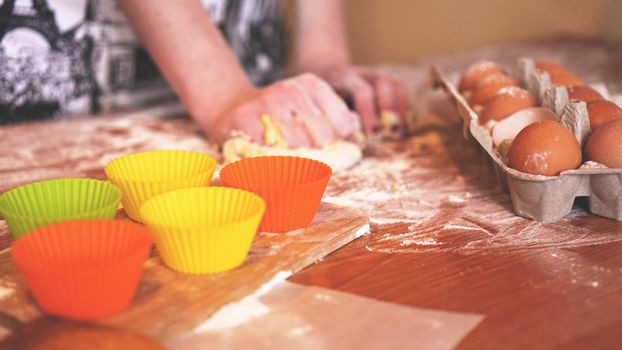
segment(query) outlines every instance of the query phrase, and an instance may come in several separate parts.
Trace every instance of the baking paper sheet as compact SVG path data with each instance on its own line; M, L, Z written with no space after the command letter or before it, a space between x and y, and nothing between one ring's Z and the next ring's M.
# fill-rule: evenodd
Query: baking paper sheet
M277 285L268 293L262 296L250 296L236 303L225 306L212 317L195 329L196 336L179 345L180 349L282 349L453 349L484 317L480 315L430 310L399 305L317 287L311 287L285 282Z

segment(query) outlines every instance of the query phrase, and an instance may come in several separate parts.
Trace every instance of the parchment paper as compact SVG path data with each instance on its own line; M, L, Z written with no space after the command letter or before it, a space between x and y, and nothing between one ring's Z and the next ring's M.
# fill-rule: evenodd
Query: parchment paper
M248 297L237 303L228 305L196 329L196 336L180 345L179 349L327 349L452 349L483 319L482 315L469 314L422 309L394 304L318 287L304 286L284 281L265 295Z

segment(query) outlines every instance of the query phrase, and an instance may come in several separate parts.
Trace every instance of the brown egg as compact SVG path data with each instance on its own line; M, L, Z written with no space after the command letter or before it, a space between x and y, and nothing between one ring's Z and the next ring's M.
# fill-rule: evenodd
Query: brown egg
M572 133L562 125L555 121L542 121L531 124L520 131L512 143L508 154L509 166L522 172L537 175L554 176L565 170L575 169L582 163L582 157L581 148L578 142Z
M487 101L480 116L480 124L485 124L491 120L501 120L520 110L535 106L535 100L529 92L519 87L512 86L503 88L499 91Z
M505 72L504 68L491 61L479 61L469 66L464 73L462 77L461 81L459 85L459 91L462 92L474 89L482 79L489 75L493 73L500 73Z
M594 100L586 102L588 117L589 115L591 129L594 131L609 121L616 119L622 118L622 109L612 102L605 100Z
M586 146L586 155L588 160L594 161L604 165L610 168L622 168L622 119L615 119L606 123L593 132Z
M558 71L558 72L548 74L550 75L551 83L566 86L566 87L574 85L582 85L583 81L579 78L573 74L565 71Z
M550 60L539 60L535 62L535 66L536 68L549 73L549 74L553 74L562 71L567 73L567 69L560 63L556 61Z
M496 93L502 88L510 86L516 86L517 84L515 80L511 77L504 73L493 73L482 79L475 89L469 101L471 105L482 105L486 102Z
M571 99L583 101L602 100L604 99L601 94L589 86L585 85L573 85L567 87L568 95L569 99Z

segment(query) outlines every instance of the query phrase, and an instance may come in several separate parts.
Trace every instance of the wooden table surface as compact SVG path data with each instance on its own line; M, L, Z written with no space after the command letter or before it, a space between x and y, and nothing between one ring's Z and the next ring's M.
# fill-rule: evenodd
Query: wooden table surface
M325 195L324 201L361 208L369 213L372 231L290 278L294 282L331 288L377 299L417 307L482 314L486 319L460 343L460 349L508 348L617 348L622 340L622 224L586 213L585 204L579 200L568 217L554 224L542 224L513 215L509 196L501 192L485 157L473 143L464 140L456 117L442 93L430 91L424 87L427 66L433 62L454 76L469 63L482 58L489 58L510 66L519 55L558 59L590 83L604 83L613 94L622 94L622 49L591 41L567 39L511 44L429 59L413 66L386 68L409 82L420 119L418 131L407 140L377 144L368 148L363 162L351 170L334 176ZM0 191L28 182L57 176L79 176L104 177L100 167L112 156L142 149L168 147L198 149L215 155L216 149L202 142L191 122L180 118L161 121L147 114L128 117L84 119L0 128Z

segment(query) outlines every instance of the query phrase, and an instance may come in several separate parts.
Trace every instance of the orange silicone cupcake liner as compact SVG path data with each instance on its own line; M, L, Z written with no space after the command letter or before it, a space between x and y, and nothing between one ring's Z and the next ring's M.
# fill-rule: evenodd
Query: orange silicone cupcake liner
M44 226L27 234L15 242L12 249L12 255L15 262L42 311L48 314L83 320L94 319L114 314L126 308L130 303L135 293L152 241L150 233L144 227L126 220L116 220L90 221L69 221Z
M265 156L245 159L232 163L223 168L220 174L221 179L225 186L243 189L258 194L266 201L266 212L259 228L259 231L284 232L304 227L311 223L319 207L321 199L332 173L331 167L321 162L307 158L284 156Z

